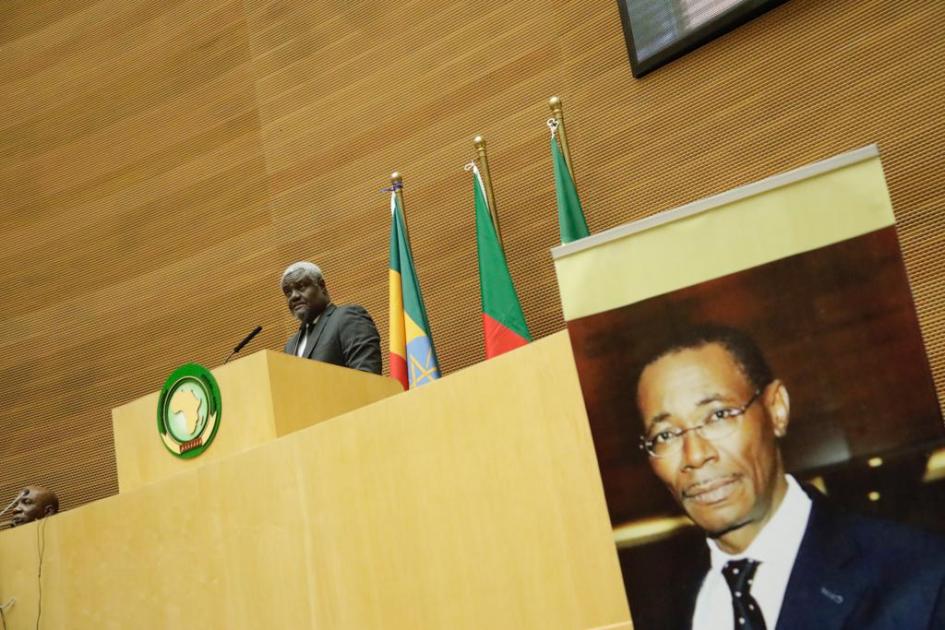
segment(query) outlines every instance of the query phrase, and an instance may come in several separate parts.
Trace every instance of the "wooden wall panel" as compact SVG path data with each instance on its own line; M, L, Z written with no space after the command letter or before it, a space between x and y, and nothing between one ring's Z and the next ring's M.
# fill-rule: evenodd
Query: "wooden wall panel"
M0 470L0 496L7 497L28 482L54 487L66 508L117 492L110 408L157 389L174 366L191 359L217 365L262 314L280 306L272 279L257 271L275 266L253 77L242 3L224 0L129 3L107 0L87 3L35 3L36 14L23 3L0 8L0 187L2 191L0 278L4 294L0 304ZM281 331L266 331L268 343L281 337Z
M276 287L282 268L297 258L321 263L336 302L361 302L373 313L386 344L388 201L380 190L392 169L403 172L411 237L442 367L449 372L482 360L470 178L461 167L474 156L471 140L478 132L486 136L508 258L533 334L539 338L564 327L548 249L558 241L546 126L548 95L563 96L577 181L592 232L610 227L873 142L880 144L912 285L939 392L945 394L945 176L945 78L945 4L920 0L793 0L639 81L630 74L616 0L373 0L307 3L279 0L15 2L0 7L0 232L6 245L0 252L0 401L2 496L29 479L55 484L70 506L115 491L108 425L108 408L157 388L174 365L193 358L215 366L244 331L261 322L267 329L253 347L278 349L293 326Z

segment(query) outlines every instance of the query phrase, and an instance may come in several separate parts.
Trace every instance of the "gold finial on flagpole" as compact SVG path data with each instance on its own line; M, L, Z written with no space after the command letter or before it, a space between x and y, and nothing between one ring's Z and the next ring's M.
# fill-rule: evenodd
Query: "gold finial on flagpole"
M569 171L573 180L574 176L566 133L564 118L562 100L557 96L551 96L548 101L551 112L557 123L556 133L560 139L561 148Z
M397 171L393 171L390 176L391 185L401 210L404 225L405 239L409 244L409 232L407 224L407 220L403 194L403 180L402 175Z
M500 247L504 249L497 210L493 191L486 150L486 141L482 136L478 135L472 140L477 151L478 159L478 166L485 190L490 213L496 232Z

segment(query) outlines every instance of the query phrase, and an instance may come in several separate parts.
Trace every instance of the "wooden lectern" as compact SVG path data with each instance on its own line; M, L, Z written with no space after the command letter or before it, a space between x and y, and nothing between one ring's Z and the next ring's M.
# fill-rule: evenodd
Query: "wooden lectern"
M0 534L0 601L17 598L5 615L10 628L33 627L42 594L42 628L75 628L395 630L631 630L613 537L567 333L561 333L396 396L397 382L271 353L259 353L214 370L224 400L219 440L194 460L180 460L168 453L156 434L156 394L115 410L115 431L122 493ZM37 538L45 542L41 592L38 586Z
M113 428L119 489L123 493L252 448L290 433L403 391L399 383L389 378L284 354L264 350L212 370L220 387L223 405L221 426L211 447L195 459L180 459L169 454L160 443L157 430L158 391L113 410Z

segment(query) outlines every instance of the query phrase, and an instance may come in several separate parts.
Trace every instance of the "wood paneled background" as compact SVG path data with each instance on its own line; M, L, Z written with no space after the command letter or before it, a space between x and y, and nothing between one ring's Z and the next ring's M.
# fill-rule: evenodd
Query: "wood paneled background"
M470 176L461 167L474 156L471 137L485 135L508 256L532 333L540 338L564 327L548 248L558 243L548 143L547 97L563 96L578 187L594 232L873 142L881 147L910 277L939 392L945 400L945 172L945 4L923 0L793 0L639 81L630 74L616 0L330 0L302 3L289 0L6 0L0 11L0 498L31 481L55 488L67 508L117 492L109 409L159 388L169 371L187 360L217 366L236 342L257 323L267 327L246 351L279 347L294 327L277 288L281 270L299 258L322 264L334 300L362 303L373 313L386 343L388 199L379 192L392 169L402 171L413 247L442 366L447 373L482 360Z

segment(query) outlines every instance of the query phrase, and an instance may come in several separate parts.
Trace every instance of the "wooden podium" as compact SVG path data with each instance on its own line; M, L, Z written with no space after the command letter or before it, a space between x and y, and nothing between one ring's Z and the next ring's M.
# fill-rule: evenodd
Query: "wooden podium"
M403 391L399 383L389 378L265 350L212 370L219 385L223 404L222 422L213 444L200 456L193 459L180 459L172 456L161 446L156 427L158 391L113 410L113 427L119 491L123 493L249 449L293 432Z
M39 602L37 541L45 541L41 595L43 628L224 628L436 630L629 630L631 626L612 533L568 337L561 333L394 397L383 379L269 353L259 353L214 370L223 398L223 416L216 442L194 461L180 461L167 452L156 435L155 395L115 410L121 494L0 534L0 601L18 600L5 614L10 628L34 627Z

